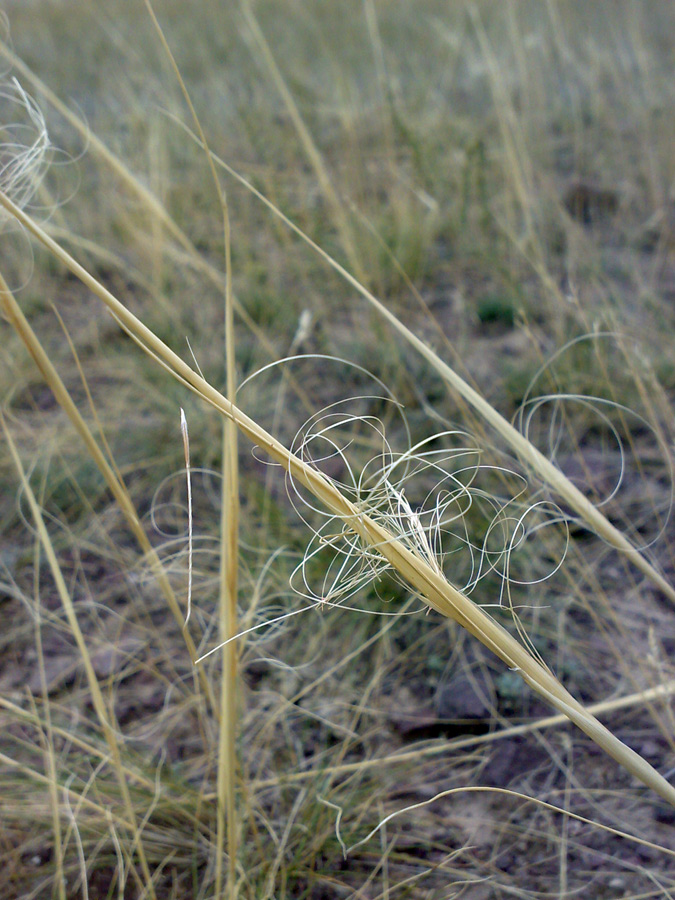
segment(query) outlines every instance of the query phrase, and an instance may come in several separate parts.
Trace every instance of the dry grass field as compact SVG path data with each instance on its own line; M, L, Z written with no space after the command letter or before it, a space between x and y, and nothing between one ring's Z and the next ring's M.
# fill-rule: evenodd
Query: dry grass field
M675 379L675 7L665 1L448 3L437 0L234 0L35 0L5 3L0 48L0 431L0 898L116 900L437 900L663 898L675 896L675 533L672 516Z

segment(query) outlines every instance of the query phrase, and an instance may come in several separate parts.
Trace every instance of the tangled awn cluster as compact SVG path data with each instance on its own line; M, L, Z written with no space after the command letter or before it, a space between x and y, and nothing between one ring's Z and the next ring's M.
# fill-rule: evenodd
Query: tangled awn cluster
M27 208L38 190L49 164L49 151L51 146L44 116L39 106L26 92L15 77L0 85L0 123L5 123L0 126L0 191L22 209ZM3 210L1 220L3 224L14 220Z

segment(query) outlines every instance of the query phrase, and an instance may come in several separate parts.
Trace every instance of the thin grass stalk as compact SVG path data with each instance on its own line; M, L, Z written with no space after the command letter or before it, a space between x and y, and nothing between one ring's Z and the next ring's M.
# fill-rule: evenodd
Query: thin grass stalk
M123 485L123 476L117 465L111 448L108 441L84 372L77 350L61 314L55 305L51 304L52 311L58 320L76 366L82 386L85 392L90 411L94 420L98 435L109 463L118 481Z
M225 420L223 424L223 487L221 513L220 631L223 648L221 687L221 730L219 779L222 783L220 800L226 802L227 815L228 865L228 896L236 898L237 823L235 787L239 642L232 640L238 629L237 605L238 587L239 508L238 431L233 420ZM227 398L233 403L236 396L236 379L234 365L234 326L231 297L231 266L229 228L229 218L225 206L227 271L226 328Z
M45 721L40 723L40 741L42 745L48 782L48 792L53 834L52 848L54 871L54 879L52 891L52 896L56 895L59 900L66 900L66 882L64 868L63 840L61 824L61 804L59 800L59 787L56 770L55 753L46 694L44 675L44 663L42 659L40 667L40 672L43 703L45 710ZM31 695L31 704L35 710L34 699Z
M569 816L563 815L559 848L559 873L558 900L564 900L568 895L568 862ZM566 762L564 770L565 774L564 804L563 809L567 812L570 806L572 781L572 773L573 759L572 744L568 735L564 735L563 740L566 758Z
M238 530L239 512L238 487L237 430L235 423L227 419L223 424L223 482L221 516L221 541L220 610L219 622L220 640L223 645L221 683L221 713L219 743L218 792L219 809L226 813L225 819L220 815L218 823L216 885L220 884L222 863L223 829L226 825L228 852L228 897L237 897L236 870L238 836L236 806L236 755L238 668L238 642L231 639L237 634L238 554ZM228 372L228 393L231 384Z
M103 805L105 801L98 802L80 794L67 783L59 786L60 790L80 806L95 814L102 821L110 822L113 818L109 807ZM194 827L195 835L199 829L206 839L206 831L199 816L192 812L199 802L190 796L182 798L173 798L171 807L174 818L179 811L182 819ZM7 768L23 774L33 782L49 789L49 776L35 770L0 751L0 763ZM129 778L152 791L156 791L156 784L141 774L130 770L123 766L123 770ZM36 715L18 707L13 707L18 717L38 728L42 725ZM76 744L86 751L86 743L71 732L54 727L54 733ZM133 832L133 823L121 816L119 810L114 811L114 822L119 826ZM94 758L99 760L96 769L111 763L111 757L103 755L97 748L92 748ZM11 708L12 705L3 700L3 704ZM204 798L202 793L196 798Z
M625 555L671 602L675 603L675 589L655 567L588 499L581 491L483 397L402 322L357 279L316 243L250 183L219 157L215 157L215 162L244 186L306 243L355 289L438 373L448 385L462 397L502 438L511 448L520 460L573 509L593 532L599 535L612 547ZM199 140L193 133L193 139Z
M531 202L533 178L529 166L530 159L527 152L522 132L518 130L518 120L487 35L478 11L474 5L469 5L469 12L490 76L489 82L493 96L493 103L500 129L503 144L508 163L504 168L508 170L515 183L515 193L525 221L525 239L533 239L535 232L532 219Z
M39 506L24 470L19 454L4 417L0 411L0 423L23 489L29 504L38 535L48 561L69 626L74 637L83 662L92 703L107 742L112 762L112 767L117 779L132 836L131 846L135 847L143 878L136 873L136 878L152 899L156 900L156 895L125 773L123 769L116 729L111 722L86 643L78 619Z
M197 653L193 638L184 624L184 616L161 562L142 525L132 500L122 479L109 462L73 401L66 387L27 320L0 272L0 303L5 314L23 342L57 401L67 415L86 447L89 454L96 464L121 511L144 556L173 616L180 628L191 662L196 661ZM213 713L218 714L217 706L211 685L204 671L197 674L199 683Z
M345 209L336 192L322 157L301 115L276 61L269 44L255 16L249 0L242 0L241 5L242 12L260 50L263 59L270 73L273 82L281 97L307 156L315 172L320 188L329 207L332 211L348 261L362 283L367 280L367 274L361 261Z
M236 790L236 766L238 643L231 640L237 633L239 518L239 491L237 427L230 419L223 420L222 446L222 463L223 469L220 536L221 564L219 587L219 630L222 647L222 658L217 780L218 790L216 843L215 896L220 898L222 887L222 861L226 839L228 852L227 895L233 900L237 897L236 877L237 845ZM203 128L172 52L149 0L144 1L201 139L222 214L225 263L224 307L225 325L226 390L228 399L234 404L237 388L235 361L234 300L232 289L231 232L227 198L219 179Z
M61 826L61 818L53 732L42 641L42 620L39 596L40 548L40 539L36 537L34 553L35 562L34 573L34 616L36 649L40 679L41 698L44 711L44 723L38 719L34 698L31 698L35 720L39 723L39 727L46 769L49 780L49 790L53 835L53 850L56 885L53 893L57 893L59 900L66 900L66 885L63 867L63 850Z
M423 559L341 494L332 482L292 453L194 371L73 258L50 238L39 225L0 192L0 203L10 212L77 277L102 300L124 328L138 340L145 350L202 399L234 422L244 435L283 467L293 479L306 488L334 514L338 516L369 546L374 547L427 603L441 614L457 621L512 669L519 672L525 682L574 723L619 763L668 802L675 807L675 789L638 754L624 744L583 707L544 666L483 610L450 583Z

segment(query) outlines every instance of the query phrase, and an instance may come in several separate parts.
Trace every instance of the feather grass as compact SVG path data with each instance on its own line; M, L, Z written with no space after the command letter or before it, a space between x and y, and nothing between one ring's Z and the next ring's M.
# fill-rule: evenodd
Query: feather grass
M623 743L582 706L547 669L543 666L499 624L446 580L425 560L371 518L366 510L357 508L322 474L296 457L273 436L269 434L186 364L116 298L7 197L0 193L0 204L20 222L31 234L102 300L124 329L128 331L148 353L203 400L235 423L238 429L272 459L282 465L292 478L309 490L330 512L341 517L368 547L372 548L394 568L409 585L423 597L429 606L457 622L481 642L510 668L518 672L523 680L552 706L566 716L621 765L669 803L675 806L675 789L642 757Z
M429 363L449 387L467 402L479 415L511 448L517 457L577 513L582 521L612 547L625 555L671 602L675 603L675 589L662 574L588 499L582 492L525 437L430 347L413 332L369 290L260 192L221 158L216 157L216 162L226 171L253 194L364 298L386 322Z

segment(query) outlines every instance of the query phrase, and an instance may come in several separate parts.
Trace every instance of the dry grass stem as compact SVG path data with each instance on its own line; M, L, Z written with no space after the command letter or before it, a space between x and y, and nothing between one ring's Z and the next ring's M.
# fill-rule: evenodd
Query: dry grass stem
M622 742L576 701L554 676L547 670L501 626L448 582L426 562L344 497L326 477L291 454L284 446L196 373L105 288L48 236L33 220L20 210L5 195L0 195L0 203L74 274L101 299L124 327L177 377L200 397L236 424L239 430L270 457L283 466L292 478L305 487L334 514L340 516L367 546L373 547L432 608L457 622L479 640L548 702L572 721L613 758L675 807L675 789L642 757Z
M238 647L229 640L238 630L237 600L238 596L239 496L237 429L233 422L225 420L223 424L222 449L223 466L221 531L220 628L222 654L218 770L218 808L216 845L215 896L221 895L223 850L226 838L228 852L227 895L233 900L237 897L236 875L238 832L236 796L237 687ZM221 185L201 123L171 50L149 0L144 1L166 56L172 68L201 139L222 215L225 266L224 298L226 379L228 400L233 403L236 397L237 386L235 363L234 297L232 287L231 237L229 213L226 194Z

